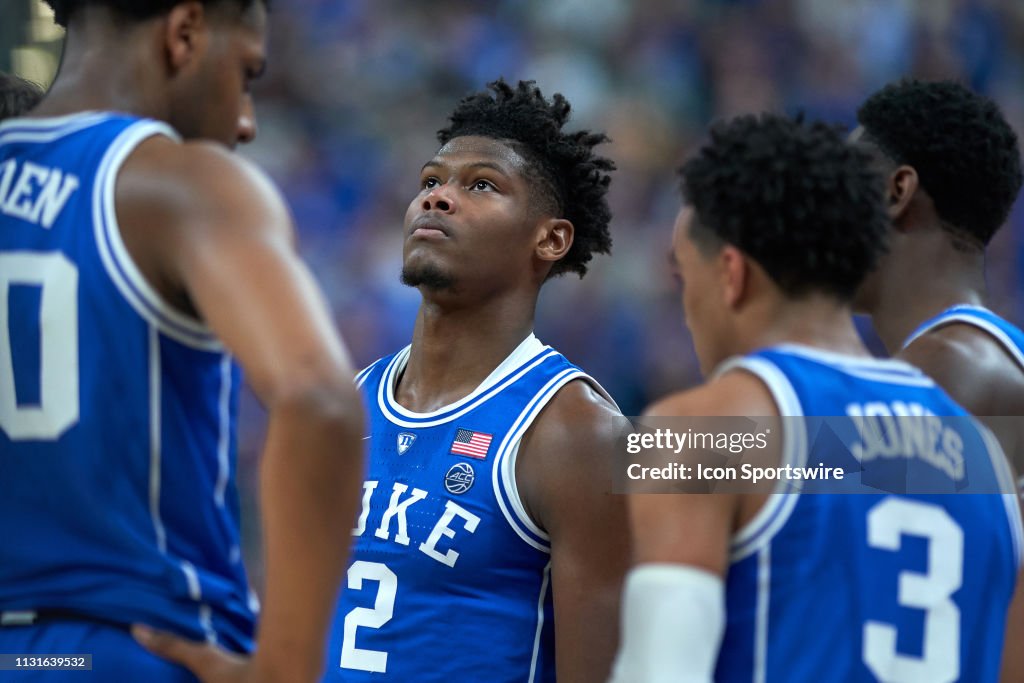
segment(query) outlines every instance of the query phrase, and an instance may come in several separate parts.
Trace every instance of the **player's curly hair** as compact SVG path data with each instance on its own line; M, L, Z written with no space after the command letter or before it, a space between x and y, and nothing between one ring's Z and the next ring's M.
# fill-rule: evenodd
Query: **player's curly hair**
M886 86L869 98L858 110L857 117L869 139L896 163L910 165L916 170L922 188L928 193L945 228L981 247L987 244L1005 220L1022 185L1021 160L1017 137L994 102L953 81L929 82L908 79Z
M119 15L129 19L143 20L166 12L184 0L44 0L54 11L56 24L67 28L68 22L75 12L87 6L106 6L116 11ZM212 5L227 2L234 2L244 10L256 2L262 2L268 9L270 0L199 0L205 5Z
M846 143L840 130L825 124L769 114L747 115L713 125L708 142L680 170L684 197L696 211L689 235L706 254L728 242L757 262L788 297L798 297L811 292L825 292L847 302L884 251L889 220L883 206L883 180L872 170L870 153Z
M611 246L609 227L611 214L606 197L614 164L610 159L595 155L593 147L609 139L603 134L582 130L568 134L561 130L569 118L570 105L563 95L556 93L549 103L532 81L520 81L515 88L501 79L487 85L487 89L461 99L450 117L450 125L437 132L442 145L459 136L481 136L498 140L512 147L529 164L527 178L546 202L545 210L572 223L575 231L573 244L567 254L551 268L549 278L571 271L583 276L594 253L609 253Z
M36 106L43 96L43 91L37 84L0 70L0 121L7 118L19 116Z

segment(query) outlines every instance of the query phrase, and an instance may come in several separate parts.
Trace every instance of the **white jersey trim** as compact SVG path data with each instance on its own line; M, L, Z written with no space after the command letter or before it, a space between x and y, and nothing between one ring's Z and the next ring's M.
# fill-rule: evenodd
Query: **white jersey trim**
M559 388L572 379L584 374L574 368L567 368L551 379L538 391L517 418L499 446L492 470L492 482L495 497L501 511L512 528L523 540L536 549L546 553L550 553L550 536L534 522L527 512L519 494L515 474L515 468L522 437L532 424L535 418L555 394Z
M15 142L47 143L93 126L113 117L111 112L88 111L57 117L33 118L13 118L0 122L0 145Z
M166 124L153 121L142 121L127 128L115 140L105 154L96 175L93 193L93 220L96 243L105 270L121 294L138 315L172 339L192 348L220 353L225 349L205 324L179 311L163 299L143 276L129 254L121 237L115 206L115 189L118 173L124 161L137 146L147 138L160 135L175 140L180 139L175 131Z
M220 369L220 382L221 382L218 405L219 430L217 451L218 473L214 493L214 502L217 507L223 509L225 505L226 490L230 479L230 461L229 454L231 437L230 404L232 385L232 358L226 354L221 358Z
M478 407L483 402L498 394L501 390L515 382L534 368L559 352L544 345L531 333L473 392L459 400L438 410L425 413L417 413L406 409L398 404L394 397L398 377L407 365L411 347L407 347L395 355L384 372L377 389L377 400L379 408L386 419L396 425L407 428L426 428L450 422Z
M770 606L771 576L771 546L768 542L758 553L757 590L755 621L754 656L754 672L753 683L765 683L766 679Z
M158 331L151 325L148 329L149 374L150 457L149 462L149 509L158 548L162 555L167 553L166 532L160 513L162 441L161 426L161 381L162 373Z
M365 382L370 372L384 359L381 358L366 367L355 376L354 381L357 387L361 388Z
M763 506L752 519L735 533L731 541L730 560L735 563L753 554L766 546L788 520L799 498L800 493L786 492L787 484L784 480L779 480ZM718 377L732 370L744 370L756 376L766 385L783 417L803 417L803 409L791 384L784 374L773 364L761 358L738 357L727 360L715 370L714 376ZM805 467L807 459L807 436L804 429L784 429L781 466Z
M541 647L541 639L544 623L544 606L550 580L551 562L549 561L544 568L542 584L539 593L537 613L537 624L531 659L530 671L528 683L533 683L536 679L536 671L537 663Z
M839 369L846 374L862 379L890 384L930 388L935 386L934 381L914 366L899 360L862 357L839 353L797 344L781 344L771 348L774 350L801 357Z
M568 367L549 380L535 395L518 417L500 444L492 470L492 484L496 501L506 520L519 537L532 547L546 553L550 553L550 537L528 514L519 494L515 471L522 437L532 425L535 419L562 387L574 380L584 380L613 405L618 407L605 390L591 377L577 368Z
M1024 371L1024 354L1004 331L988 320L970 314L972 312L981 313L1000 317L993 312L986 308L978 306L959 305L940 314L935 320L914 332L903 344L902 349L906 348L920 337L938 328L955 323L967 324L978 328L986 332L997 340Z

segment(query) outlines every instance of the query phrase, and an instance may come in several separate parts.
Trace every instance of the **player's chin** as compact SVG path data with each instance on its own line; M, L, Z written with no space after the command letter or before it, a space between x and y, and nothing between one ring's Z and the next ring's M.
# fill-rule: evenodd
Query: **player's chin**
M451 290L455 284L455 278L452 272L438 259L407 257L403 266L401 274L401 283L411 287L424 287L436 291Z

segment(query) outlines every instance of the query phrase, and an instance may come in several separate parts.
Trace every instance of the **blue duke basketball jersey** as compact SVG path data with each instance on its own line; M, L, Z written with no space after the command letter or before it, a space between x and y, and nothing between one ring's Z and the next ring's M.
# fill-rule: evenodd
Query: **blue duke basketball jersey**
M255 607L242 566L234 473L236 400L240 376L232 359L204 325L169 306L142 277L123 244L114 209L114 186L123 160L144 140L154 135L178 136L163 123L106 113L86 113L52 119L13 119L0 124L0 540L0 612L5 626L75 617L120 625L142 622L242 652L251 648ZM4 644L18 628L0 628L0 652L12 652Z
M970 325L981 329L996 339L1009 355L1016 360L1022 371L1024 371L1024 332L986 308L972 305L956 305L925 321L914 330L903 344L904 349L920 337L940 327L956 323Z
M1022 549L1021 519L1010 470L998 444L925 375L900 361L857 358L786 344L725 362L716 374L742 369L759 377L770 390L782 416L826 416L837 433L848 427L852 437L830 442L814 418L790 426L784 436L782 465L812 466L857 452L864 470L846 466L846 481L835 490L865 491L870 453L878 453L877 464L905 474L906 491L927 478L929 489L988 493L811 495L805 492L772 494L754 519L734 535L726 584L727 625L715 676L717 683L912 683L993 682L998 680L1006 612L1014 590ZM868 444L872 417L885 427L874 435L886 446ZM909 432L922 424L925 419L932 435L924 440ZM922 416L899 423L891 418L905 415Z
M409 412L395 401L394 390L409 358L409 348L375 363L358 376L371 415L369 462L360 515L354 532L353 555L332 628L325 682L353 681L535 683L554 681L553 627L549 536L528 516L516 488L515 469L520 439L556 392L569 381L587 377L560 354L530 335L472 394L442 409L424 414Z

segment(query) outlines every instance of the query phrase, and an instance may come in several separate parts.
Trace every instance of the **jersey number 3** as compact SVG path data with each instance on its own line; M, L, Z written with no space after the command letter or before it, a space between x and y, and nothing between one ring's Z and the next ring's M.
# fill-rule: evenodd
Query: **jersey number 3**
M881 683L907 683L919 681L934 683L952 683L960 678L960 611L950 597L961 587L963 578L964 538L963 530L947 512L939 506L901 498L889 498L871 508L867 517L867 542L870 547L894 552L899 550L903 534L927 539L928 573L901 572L898 578L898 602L900 606L925 611L922 657L908 656L897 651L897 629L892 624L868 620L863 627L863 661Z
M79 419L79 389L77 297L78 269L60 253L0 252L0 429L12 440L55 440ZM39 290L39 324L37 330L10 327L11 294L15 287ZM38 366L38 403L19 404L17 395L14 348L26 349L24 358L18 358L20 375L24 379L36 373L23 371L25 363ZM16 335L31 335L29 344L15 347ZM29 348L37 333L38 337L37 352Z

